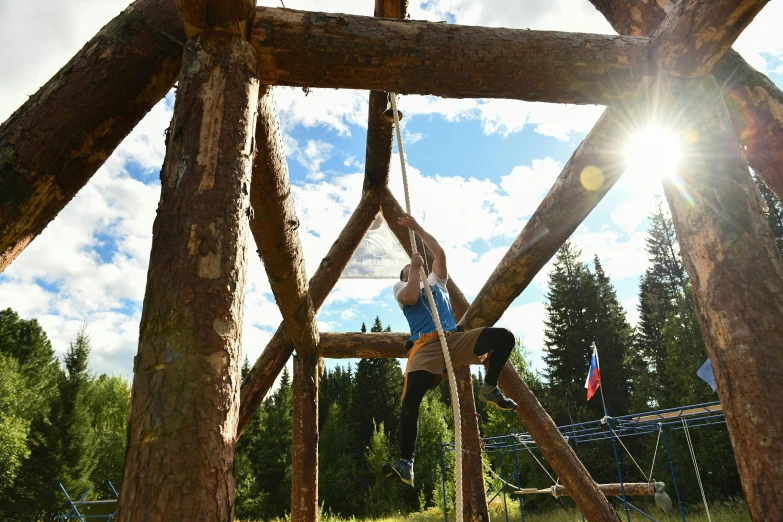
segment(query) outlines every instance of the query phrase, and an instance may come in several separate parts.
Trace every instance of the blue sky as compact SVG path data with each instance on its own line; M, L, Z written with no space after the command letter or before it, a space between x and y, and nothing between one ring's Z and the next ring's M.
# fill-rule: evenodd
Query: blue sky
M580 107L498 100L450 100L406 95L400 99L407 162L412 186L414 215L445 245L451 274L469 298L473 298L550 187L567 160L604 108ZM164 153L163 132L170 120L173 101L172 93L145 118L75 199L0 277L0 308L12 307L26 317L38 317L61 355L80 326L86 325L94 345L93 371L130 375L136 348L154 216L159 194L158 174ZM362 183L367 113L367 91L314 90L307 96L297 89L276 89L308 275L314 271L359 200ZM125 0L87 0L31 3L0 0L0 45L19 51L0 56L0 117L5 118L53 74L103 25L125 7ZM587 262L597 253L617 289L619 298L635 323L638 280L647 266L643 243L658 181L629 171L573 235ZM520 1L511 6L504 0L431 0L423 4L411 0L412 18L524 28L612 33L611 29L586 0ZM355 331L378 315L397 332L408 328L391 294L392 281L341 280L317 316L322 331ZM242 347L253 362L281 320L259 259L250 255ZM749 62L783 87L783 39L774 22L783 19L783 4L772 1L734 46ZM535 364L540 368L547 266L499 322L523 338ZM373 1L285 0L288 8L371 14ZM391 187L402 200L399 158L394 154Z

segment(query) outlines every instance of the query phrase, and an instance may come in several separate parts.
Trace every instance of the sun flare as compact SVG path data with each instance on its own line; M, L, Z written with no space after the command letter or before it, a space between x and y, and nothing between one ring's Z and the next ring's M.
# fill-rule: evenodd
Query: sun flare
M631 135L624 152L627 165L627 170L657 180L663 179L673 175L682 154L681 141L674 133L658 125L651 125Z

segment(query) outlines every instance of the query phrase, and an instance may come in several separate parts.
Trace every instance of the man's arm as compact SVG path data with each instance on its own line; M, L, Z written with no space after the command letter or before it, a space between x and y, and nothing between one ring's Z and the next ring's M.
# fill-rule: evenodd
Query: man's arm
M421 237L424 243L434 256L432 271L438 279L447 279L448 276L445 252L434 237L422 228L413 217L407 214L404 214L398 218L398 223L409 228Z
M420 290L420 285L421 281L420 274L421 273L420 269L423 264L423 260L420 254L416 253L411 259L411 264L407 284L397 295L397 300L404 305L415 305L418 301Z

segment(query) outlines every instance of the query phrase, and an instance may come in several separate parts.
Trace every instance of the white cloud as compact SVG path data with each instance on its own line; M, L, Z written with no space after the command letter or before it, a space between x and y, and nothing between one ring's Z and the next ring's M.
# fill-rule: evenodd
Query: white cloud
M495 326L509 328L517 337L521 337L525 347L531 354L533 360L538 360L544 352L544 336L546 313L545 304L542 302L535 302L509 307Z

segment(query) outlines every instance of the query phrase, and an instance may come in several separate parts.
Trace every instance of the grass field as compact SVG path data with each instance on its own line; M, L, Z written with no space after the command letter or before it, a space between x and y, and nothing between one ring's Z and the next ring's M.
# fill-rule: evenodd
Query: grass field
M399 521L414 522L440 522L444 520L442 511L432 508L426 512L372 519L343 518L327 514L320 516L321 522L395 522ZM714 503L710 505L710 514L713 522L752 522L744 500L738 499L722 503ZM526 513L525 522L581 522L582 518L575 509L551 511L544 514ZM708 521L703 506L699 504L686 507L686 518L688 522L699 522ZM681 515L675 506L675 513L665 514L656 508L649 509L648 514L652 516L659 522L681 522ZM506 518L501 503L491 506L491 522L505 522ZM509 506L508 522L521 522L521 516L516 504ZM649 522L648 518L631 512L631 522ZM622 522L626 521L625 513L621 511L620 515ZM283 518L267 522L284 522ZM452 512L448 520L455 520ZM262 522L249 520L244 522Z

